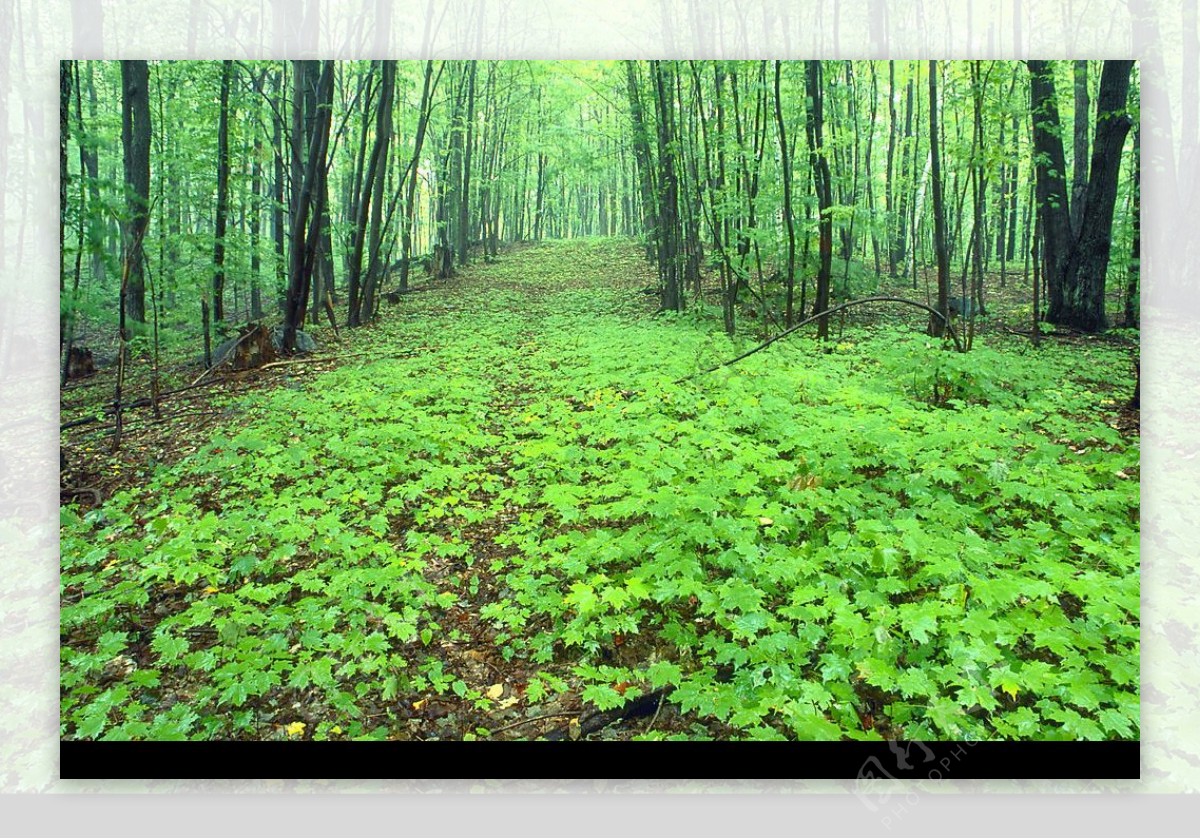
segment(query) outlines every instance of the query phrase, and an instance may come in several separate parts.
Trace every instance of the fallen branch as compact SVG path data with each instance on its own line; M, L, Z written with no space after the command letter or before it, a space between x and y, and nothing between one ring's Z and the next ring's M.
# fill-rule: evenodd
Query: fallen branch
M567 718L577 717L582 711L577 711L569 713L557 713L541 715L520 720L497 729L492 730L491 733L493 735L519 727L529 723L550 719Z
M942 319L959 352L963 351L961 343L949 320L935 309L925 304L903 298L886 296L877 296L843 303L815 314L765 341L748 351L734 358L676 380L675 385L734 364L764 349L779 340L795 332L801 328L821 318L854 306L875 302L896 302L922 309Z

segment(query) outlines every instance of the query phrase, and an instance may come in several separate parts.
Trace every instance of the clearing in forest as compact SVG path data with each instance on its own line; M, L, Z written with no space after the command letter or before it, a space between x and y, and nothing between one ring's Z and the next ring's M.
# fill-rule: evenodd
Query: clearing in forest
M1102 739L1138 737L1138 444L1111 427L1116 399L1133 388L1123 350L1110 346L979 346L967 354L949 352L915 326L888 319L844 327L840 337L820 344L802 332L730 368L678 382L751 346L721 334L719 308L653 316L653 270L631 239L565 241L515 250L422 293L406 295L366 334L373 353L300 383L240 397L228 410L235 415L193 454L91 510L62 509L62 734L64 738L412 739L577 736L636 738Z

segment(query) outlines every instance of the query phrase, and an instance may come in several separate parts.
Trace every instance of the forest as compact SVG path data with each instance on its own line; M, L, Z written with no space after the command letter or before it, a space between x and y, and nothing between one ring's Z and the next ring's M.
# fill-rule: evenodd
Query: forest
M688 60L69 61L60 63L61 738L72 740L1126 740L1139 738L1140 137L1138 68L1134 61Z

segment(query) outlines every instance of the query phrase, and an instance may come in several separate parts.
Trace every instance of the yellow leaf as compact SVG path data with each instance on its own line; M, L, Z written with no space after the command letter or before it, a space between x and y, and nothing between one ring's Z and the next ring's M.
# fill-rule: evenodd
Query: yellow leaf
M330 733L337 735L342 734L342 730L339 726L335 725L330 729Z
M1019 686L1011 682L1003 682L1000 686L1003 692L1007 694L1015 701L1017 697Z
M500 698L503 694L504 688L503 684L497 683L487 688L486 695L489 699L495 700Z
M764 516L758 517L758 523L763 526L770 526L774 524L773 519Z
M302 735L306 727L306 724L302 722L297 721L291 723L286 726L286 733L290 736L298 736Z
M209 586L204 589L204 594L209 594L218 593L219 589L213 586Z
M427 703L429 699L422 699L412 703L412 706L415 711L420 711Z

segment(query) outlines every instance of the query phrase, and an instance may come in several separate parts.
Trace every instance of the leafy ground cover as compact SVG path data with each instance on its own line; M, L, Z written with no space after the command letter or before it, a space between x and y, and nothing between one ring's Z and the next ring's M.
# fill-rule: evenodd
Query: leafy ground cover
M728 369L685 378L750 346L723 336L713 312L657 316L639 289L653 282L634 244L592 239L517 250L434 291L408 296L369 334L377 352L302 382L236 398L225 422L192 454L91 510L62 510L62 737L67 738L529 738L577 725L580 716L662 691L668 700L653 717L596 736L667 738L1107 739L1139 736L1138 441L1112 425L1133 384L1125 350L1104 343L1030 348L1023 342L979 338L970 354L947 352L912 324L888 319L848 325L827 346L798 335Z

